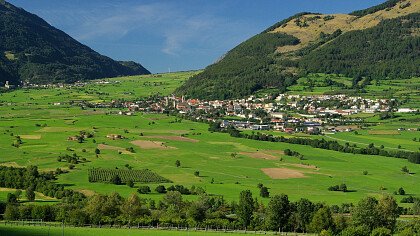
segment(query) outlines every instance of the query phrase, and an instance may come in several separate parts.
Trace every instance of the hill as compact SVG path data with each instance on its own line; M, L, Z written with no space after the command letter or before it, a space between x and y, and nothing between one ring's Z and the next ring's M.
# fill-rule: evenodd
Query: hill
M283 92L299 78L308 73L336 73L351 77L357 82L366 78L368 84L370 79L407 78L420 75L420 51L415 49L420 48L420 0L406 0L402 1L392 0L377 6L348 14L333 14L301 13L277 23L255 36L247 40L228 52L224 58L215 64L209 66L200 74L193 77L177 90L177 93L200 98L221 99L239 97L252 94L261 89L270 88L276 88L279 92Z
M68 82L126 75L149 74L151 73L138 63L130 62L118 62L100 54L75 40L65 33L55 28L39 17L9 3L0 3L0 84L7 80L15 84L21 81L35 83Z

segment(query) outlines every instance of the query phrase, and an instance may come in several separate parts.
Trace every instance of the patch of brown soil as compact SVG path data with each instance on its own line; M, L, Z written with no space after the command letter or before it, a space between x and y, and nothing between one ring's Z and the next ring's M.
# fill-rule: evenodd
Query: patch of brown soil
M33 140L37 140L41 139L41 135L18 135L23 139Z
M301 172L296 170L285 168L262 168L261 170L268 176L273 179L282 179L301 178L305 178L306 176Z
M263 152L240 152L239 154L248 156L252 158L263 159L269 160L273 160L277 159L277 157L269 154L267 154Z
M143 149L175 149L175 147L171 147L164 144L166 143L156 141L142 140L137 140L135 141L129 142Z
M132 154L132 153L128 151L123 148L109 145L101 144L99 144L98 147L98 149L103 150L115 150L119 151L124 154Z
M158 135L156 136L142 136L145 138L152 138L168 140L177 141L187 142L191 142L196 143L194 142L199 142L198 140L185 137L179 136L168 136Z
M400 135L400 132L396 130L370 130L369 129L368 134L373 135Z

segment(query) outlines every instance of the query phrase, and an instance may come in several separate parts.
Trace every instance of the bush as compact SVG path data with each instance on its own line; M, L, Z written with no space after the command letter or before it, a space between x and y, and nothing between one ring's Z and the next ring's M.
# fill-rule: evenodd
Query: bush
M386 228L380 227L382 228L377 228L372 231L371 236L390 236L392 235L391 230L390 230Z
M405 195L405 191L401 186L398 190L398 194L401 195Z
M128 180L126 184L128 185L126 186L130 186L128 187L132 188L134 187L134 182L132 180Z
M264 198L268 198L269 196L269 192L267 187L264 186L260 188L260 196Z
M165 186L161 185L160 185L156 187L155 191L159 193L166 193L167 192Z
M141 194L147 194L151 192L150 187L148 186L140 186L137 191Z
M115 175L111 178L110 182L116 185L121 185L122 183L122 181L119 175Z

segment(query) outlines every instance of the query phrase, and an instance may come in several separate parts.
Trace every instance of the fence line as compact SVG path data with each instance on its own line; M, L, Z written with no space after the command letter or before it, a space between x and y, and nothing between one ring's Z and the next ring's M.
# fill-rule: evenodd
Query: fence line
M88 228L121 229L155 230L170 231L175 231L198 232L205 232L224 233L229 234L233 233L238 234L244 234L267 235L281 235L292 236L297 235L301 236L306 235L312 235L310 234L303 233L285 232L268 231L244 230L232 229L228 228L196 227L190 228L192 227L174 226L162 226L158 225L154 226L148 225L135 225L131 226L123 225L107 225L109 224L101 225L97 225L87 224L82 227L77 227L57 222L53 222L35 221L31 220L27 221L19 220L21 221L4 221L0 223L6 226L23 226L44 227L81 228Z

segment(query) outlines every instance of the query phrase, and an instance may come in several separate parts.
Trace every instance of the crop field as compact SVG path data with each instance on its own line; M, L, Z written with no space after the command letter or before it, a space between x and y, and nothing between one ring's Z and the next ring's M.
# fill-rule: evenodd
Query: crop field
M160 200L163 195L156 192L157 183L144 184L136 181L134 189L128 186L89 182L90 170L96 168L119 170L142 170L147 169L173 182L164 186L183 185L188 188L201 187L210 194L223 196L227 200L237 200L240 192L246 189L251 190L255 196L259 196L258 183L268 187L271 195L285 193L293 201L304 197L314 201L338 204L357 201L367 195L378 196L384 193L392 194L402 186L409 195L420 196L420 165L411 164L406 160L385 157L349 154L284 143L274 143L234 138L226 134L209 132L207 124L184 120L180 121L171 116L159 114L136 113L132 116L125 116L109 113L118 110L109 108L83 109L68 104L69 100L82 99L93 101L109 101L115 98L133 99L159 91L163 94L170 94L180 82L190 76L191 72L164 75L160 77L146 76L108 79L112 81L120 81L119 86L93 83L81 88L57 88L33 90L19 90L1 94L0 99L0 165L20 167L36 165L43 171L53 171L59 168L68 172L58 176L57 182L88 195L99 193L107 194L115 191L126 197L137 190L138 186L149 185L152 192L140 197ZM420 143L411 140L415 137L420 138L420 132L403 131L390 134L383 132L399 126L410 128L417 124L408 120L419 118L404 116L408 122L388 121L373 127L377 134L372 134L367 130L361 130L357 135L353 133L338 133L330 137L346 142L373 143L394 149L401 143L401 148L414 151L418 149ZM70 168L70 163L56 159L65 155L78 157L82 161ZM81 131L92 133L93 137L87 138L81 143L68 139L73 136L78 135ZM332 192L327 190L331 185L347 184L349 192ZM296 151L304 155L304 160L284 155L285 148ZM152 89L142 84L153 84L157 81L167 85ZM18 147L11 146L16 140L19 135L23 143ZM122 139L108 139L109 134L123 135ZM410 174L401 172L403 165L408 167ZM198 196L184 195L184 199L191 200ZM0 199L4 199L7 194L0 192ZM174 164L177 160L181 161L179 168ZM397 201L401 200L402 196L396 195ZM96 149L100 149L100 154L96 155ZM267 197L260 200L267 203ZM99 91L107 94L98 94ZM371 117L372 121L378 118Z
M166 183L170 181L162 177L151 171L146 169L140 170L132 170L110 169L106 169L96 168L94 169L90 169L88 173L88 177L91 182L110 182L114 176L119 176L123 182L131 181L135 182L144 183Z

